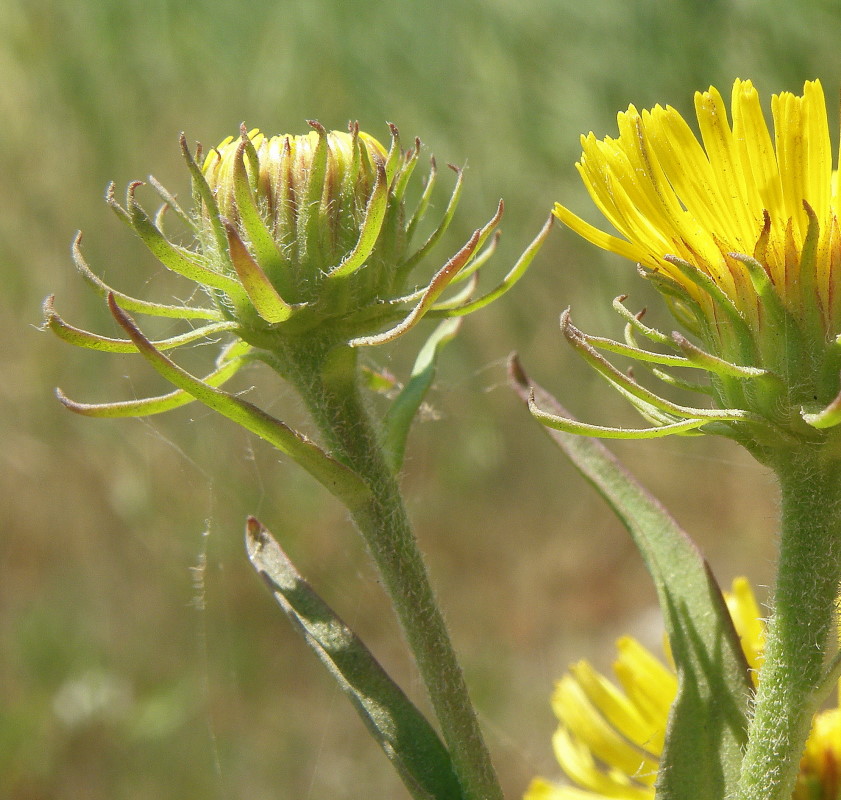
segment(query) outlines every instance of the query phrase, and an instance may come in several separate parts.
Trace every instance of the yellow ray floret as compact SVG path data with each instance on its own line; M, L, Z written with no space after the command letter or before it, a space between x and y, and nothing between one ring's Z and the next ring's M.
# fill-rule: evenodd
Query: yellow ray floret
M573 785L559 785L541 778L533 779L523 800L653 800L658 761L663 749L669 708L677 692L677 680L674 672L634 639L624 636L618 643L618 655L613 667L619 686L612 683L584 661L575 664L557 684L552 699L553 710L561 723L553 737L553 748L562 770ZM841 707L816 715L803 758L797 785L792 800L837 800L841 786ZM751 587L744 578L737 578L726 596L727 605L749 664L754 670L760 665L764 641L764 625Z
M644 268L668 276L705 309L711 310L710 298L666 257L677 257L712 278L753 327L761 322L759 301L745 264L730 254L753 257L761 263L785 306L797 316L804 302L818 305L825 327L837 332L841 315L836 289L841 261L841 236L839 232L839 179L833 168L825 101L820 81L806 82L802 96L786 93L772 96L773 133L765 121L758 94L750 81L736 80L732 92L730 121L723 98L715 88L694 95L699 137L674 108L658 106L640 113L633 105L618 115L619 138L597 139L593 133L582 137L583 153L577 167L591 198L619 235L603 232L558 203L555 216L590 242L640 263Z

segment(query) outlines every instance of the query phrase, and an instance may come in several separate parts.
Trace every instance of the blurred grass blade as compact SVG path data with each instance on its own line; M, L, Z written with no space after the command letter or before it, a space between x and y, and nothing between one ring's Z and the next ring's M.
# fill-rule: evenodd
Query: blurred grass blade
M392 469L397 472L402 465L407 437L413 421L423 400L433 381L436 372L438 356L442 348L456 336L461 322L459 318L444 321L438 325L422 348L415 362L410 379L390 407L384 419L384 445L388 454Z
M546 429L581 473L605 499L628 530L654 581L678 675L678 693L670 713L667 734L657 781L657 800L716 800L735 796L746 733L746 722L751 686L747 664L721 592L696 546L664 508L637 482L599 441L554 430ZM515 356L509 364L511 385L526 404L532 390L541 406L560 416L571 416L548 392L530 383Z
M250 562L266 583L280 606L351 701L371 734L381 746L415 800L460 800L463 796L453 770L449 754L431 725L387 674L361 641L323 601L297 571L279 545L261 523L252 517L246 525L246 545Z

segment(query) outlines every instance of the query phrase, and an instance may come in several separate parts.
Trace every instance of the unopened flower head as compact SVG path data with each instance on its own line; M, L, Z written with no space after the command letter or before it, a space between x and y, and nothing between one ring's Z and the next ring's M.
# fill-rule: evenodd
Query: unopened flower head
M839 176L834 170L824 95L819 81L805 83L802 96L784 93L771 97L772 132L766 123L758 93L749 80L734 83L730 112L716 88L694 95L700 140L675 108L659 106L640 112L633 106L618 115L619 137L599 139L592 133L582 138L583 153L577 167L591 198L620 236L595 228L559 203L554 214L588 241L639 263L642 272L666 298L677 319L704 350L690 344L681 334L669 337L652 330L623 309L633 337L644 336L675 351L692 366L712 373L712 390L720 408L747 411L798 437L841 422L836 408L841 367L841 245ZM680 421L677 417L659 422L666 427ZM681 365L666 358L665 366Z
M388 151L376 139L353 126L350 132L326 131L319 126L309 134L266 137L256 129L241 137L230 137L208 153L202 171L215 199L217 210L204 209L205 241L211 249L215 212L229 225L227 239L238 238L262 268L280 297L289 304L319 306L320 315L339 316L377 300L393 297L399 284L397 265L404 260L406 246L405 213L402 191L389 190L389 179L406 163L402 155L388 163ZM340 280L341 291L327 290L331 280ZM229 244L225 258L238 246Z
M614 670L618 686L599 673L586 661L577 662L557 683L551 704L560 724L553 739L555 753L563 771L574 786L562 786L538 777L532 781L524 800L605 800L610 797L625 800L653 800L658 767L664 744L669 709L677 691L676 673L630 636L619 640ZM792 800L836 800L841 784L841 709L834 708L815 715ZM728 607L753 675L763 660L764 628L753 592L744 578L734 581L731 593L726 596Z
M45 303L46 326L71 344L112 352L141 352L177 385L189 383L192 398L226 381L246 358L261 357L285 372L277 354L303 348L325 353L387 342L405 333L426 317L461 317L486 305L509 290L524 273L549 231L549 222L498 285L476 298L479 271L495 250L503 206L459 248L418 282L416 270L429 260L455 215L463 184L463 170L454 166L455 184L443 214L419 245L414 244L430 207L437 174L434 158L425 181L413 193L409 187L422 150L419 138L408 150L402 150L397 127L390 125L391 141L388 148L352 123L346 131L329 132L317 122L311 122L309 134L270 136L244 126L205 155L200 145L193 153L182 133L181 149L192 179L193 210L185 210L174 195L153 178L148 181L164 203L154 216L146 212L136 196L141 182L130 183L122 205L110 185L106 198L115 213L135 232L164 267L196 284L203 291L189 293L197 302L169 305L131 297L107 286L84 261L79 233L72 249L76 265L88 282L108 299L112 313L131 339L112 339L71 326L57 315L51 297ZM162 352L208 337L218 338L225 333L234 339L224 346L215 370L194 386ZM118 404L86 405L64 400L73 410L97 416L138 415L166 410L191 399L179 396ZM148 341L127 313L205 322L167 339ZM173 215L188 232L188 245L167 229Z
M409 274L425 251L407 255L408 243L429 199L425 195L413 217L406 215L405 192L418 159L420 144L405 154L400 148L397 129L393 127L390 150L352 124L347 132L329 132L313 121L309 134L266 136L256 129L227 139L208 153L198 177L201 200L200 241L216 272L234 274L249 298L243 307L230 297L233 316L248 327L263 328L283 324L281 335L300 335L318 327L321 334L330 330L338 338L366 344L378 328L410 315L410 302L423 296L422 292L406 298L403 294ZM445 280L438 281L432 294L437 295L475 255L499 221L499 214L458 255ZM414 316L418 320L436 299L427 295L424 308ZM451 204L458 202L461 177L461 171ZM440 233L453 215L447 214Z

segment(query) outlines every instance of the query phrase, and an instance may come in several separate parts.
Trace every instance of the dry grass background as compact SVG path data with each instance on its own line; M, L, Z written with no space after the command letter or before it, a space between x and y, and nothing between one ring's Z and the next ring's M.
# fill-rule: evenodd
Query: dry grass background
M79 399L125 398L162 388L147 368L131 359L79 352L38 331L40 300L54 291L59 311L75 323L112 330L100 302L75 274L68 253L74 230L84 229L87 258L109 281L128 291L164 296L172 285L101 201L104 186L154 174L173 190L187 191L176 135L214 144L244 121L272 132L301 132L308 117L339 128L352 118L377 135L393 120L408 138L418 134L441 162L468 163L466 192L448 244L451 250L505 198L508 210L496 269L503 272L539 227L556 198L589 214L574 168L580 132L614 133L617 110L668 101L690 115L692 91L716 83L726 94L734 77L752 77L765 95L820 76L830 99L839 95L841 10L830 0L723 0L656 2L652 0L460 0L424 3L396 0L223 3L219 0L5 0L0 5L0 367L0 643L0 797L14 800L220 798L295 800L407 797L385 759L247 566L241 542L244 516L255 512L282 539L299 566L421 704L423 695L363 550L341 511L320 488L264 445L198 407L147 421L91 421L63 412L51 393L57 384ZM509 297L466 322L461 338L449 348L430 403L434 413L413 431L405 473L406 495L508 795L516 799L534 773L554 774L548 693L569 660L587 656L606 668L615 635L628 630L658 643L650 583L622 530L505 388L504 359L515 348L533 375L589 420L632 421L632 415L576 361L557 333L557 314L570 303L582 328L618 333L609 300L626 290L639 307L653 301L629 264L606 257L557 229L529 274ZM761 585L772 573L775 490L768 475L726 442L673 439L614 448L696 536L723 582L744 573ZM287 389L256 368L240 377L278 415L301 421L301 410ZM369 356L398 374L412 362L419 337Z

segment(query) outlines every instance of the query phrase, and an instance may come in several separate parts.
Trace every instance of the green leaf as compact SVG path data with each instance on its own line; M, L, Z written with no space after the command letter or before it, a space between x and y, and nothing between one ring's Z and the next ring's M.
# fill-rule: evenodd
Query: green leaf
M313 152L302 202L298 204L297 239L299 254L302 260L307 257L313 258L317 250L319 218L325 179L327 172L329 145L326 129L318 121L308 119L308 124L318 133L318 141Z
M218 252L222 254L227 253L227 241L215 197L206 180L203 171L196 161L199 157L202 148L198 147L196 157L192 155L188 146L185 134L182 132L179 139L182 153L192 178L194 200L199 207L203 204L212 228Z
M650 409L654 409L665 414L664 418L673 423L681 418L686 419L706 419L710 421L745 421L768 425L767 421L757 415L743 409L710 409L690 407L676 404L663 398L639 384L627 374L622 372L601 356L597 350L589 343L589 338L571 323L569 307L561 315L560 321L562 332L567 340L590 365L633 405L644 414Z
M748 701L752 690L747 663L718 585L694 543L665 509L625 469L599 441L549 429L549 434L609 505L631 535L654 581L678 675L678 694L672 706L657 782L657 800L717 800L735 796L747 726ZM571 416L548 392L530 384L515 356L510 363L511 384L525 403L532 391L542 407L551 409L558 416Z
M406 241L411 242L418 225L424 217L428 208L437 177L437 167L434 155L430 160L430 170L425 182L424 189L415 210L409 220L406 230Z
M463 796L454 772L449 754L431 725L388 675L362 642L318 595L299 573L276 541L260 522L250 517L246 529L246 546L250 562L264 580L280 606L351 701L371 734L381 746L415 800L461 800Z
M182 305L168 305L151 302L131 297L115 290L108 285L93 272L83 256L81 250L82 232L78 231L72 246L72 255L74 263L84 279L104 298L112 292L122 308L132 313L142 313L147 315L185 319L198 319L223 320L223 313L217 309L193 307Z
M459 330L461 320L457 318L445 321L438 325L421 350L415 362L410 379L390 407L384 419L384 446L389 457L390 465L396 473L402 465L406 442L410 428L424 397L432 384L436 372L438 355L443 346L453 339Z
M243 289L234 279L213 270L195 260L195 254L177 246L168 240L152 221L136 200L135 192L141 181L129 184L127 193L128 223L142 240L153 255L157 259L169 270L199 284L224 291L237 306L248 303ZM114 208L116 204L112 202L112 192L108 192L106 199Z
M252 257L234 225L229 222L223 222L228 239L230 258L244 289L260 317L271 325L289 320L293 313L293 308L279 294L259 263Z
M499 285L481 297L449 311L445 312L448 316L465 315L473 312L489 304L509 291L523 276L542 246L552 227L553 218L551 215L543 227ZM483 257L480 255L478 260Z
M463 169L449 165L457 175L456 182L447 207L440 223L427 240L415 253L400 265L400 274L404 276L430 252L447 230L458 206L463 186ZM426 210L432 185L436 174L435 165L433 161L428 183L420 202L419 207L409 224L407 230L407 240L411 238L416 223Z
M376 168L376 181L367 205L365 214L357 242L353 250L345 256L341 263L327 273L326 277L332 279L350 276L362 267L371 254L380 235L388 203L388 186L384 165L377 161Z
M278 287L277 294L288 294L291 290L288 279L288 264L280 251L272 233L258 206L245 162L247 153L252 174L255 184L259 175L259 160L256 150L243 125L241 129L243 138L237 149L233 167L233 180L237 210L240 222L254 251L255 260L263 273L271 278L273 284ZM241 279L245 283L235 255L235 246L230 244L231 234L231 224L222 220L228 238L232 261Z

